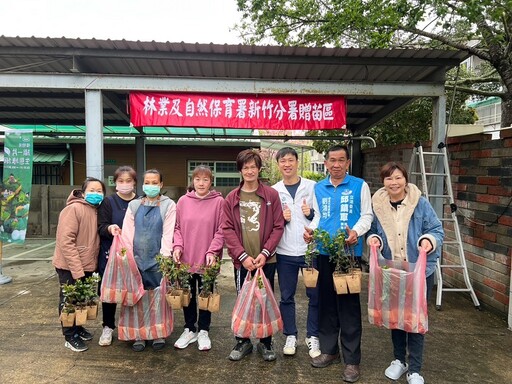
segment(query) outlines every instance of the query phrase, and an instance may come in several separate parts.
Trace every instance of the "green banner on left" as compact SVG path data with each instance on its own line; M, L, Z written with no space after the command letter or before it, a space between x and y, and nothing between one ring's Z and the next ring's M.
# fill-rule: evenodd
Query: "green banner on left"
M4 154L3 177L1 188L1 209L0 232L0 241L5 242L20 243L24 243L27 229L30 203L30 197L32 182L33 148L33 134L31 130L6 130L4 144Z

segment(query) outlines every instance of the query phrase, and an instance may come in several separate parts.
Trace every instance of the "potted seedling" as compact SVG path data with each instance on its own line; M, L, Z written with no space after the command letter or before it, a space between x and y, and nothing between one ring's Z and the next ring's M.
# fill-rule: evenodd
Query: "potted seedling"
M182 291L182 296L181 294L182 302L182 306L187 308L190 303L191 299L190 280L192 273L190 272L191 266L185 263L181 263L178 268L177 276L178 284Z
M89 295L89 287L84 280L79 279L74 283L75 289L75 311L76 313L75 318L75 322L77 326L84 325L87 320L87 303Z
M63 284L61 287L63 293L64 299L64 305L61 312L60 319L62 321L62 325L66 327L70 327L74 325L76 313L75 312L74 298L75 294L75 286L72 284Z
M356 266L355 257L346 243L346 232L340 228L332 237L326 230L317 230L314 238L317 244L321 245L324 250L329 256L329 261L335 264L335 270L333 274L334 285L338 294L357 293L361 292L361 272Z
M319 273L318 270L313 267L313 261L318 255L317 243L313 240L307 246L307 247L304 259L305 260L306 268L303 269L303 275L304 283L307 288L312 288L316 287ZM315 236L315 231L319 230L315 230L313 233L313 239Z
M159 268L163 275L167 280L169 284L168 289L165 296L168 304L170 305L172 309L183 309L182 301L182 297L183 291L180 287L178 278L179 274L179 264L174 261L172 257L159 254L156 258Z
M86 278L84 282L86 295L87 320L93 320L97 318L99 297L98 296L98 284L100 280L100 277L98 273L93 273L93 275Z
M221 264L219 260L217 260L210 266L204 266L204 272L202 278L202 288L200 293L198 296L198 303L199 309L207 310L213 313L220 311L220 295L217 290L217 278L220 271Z

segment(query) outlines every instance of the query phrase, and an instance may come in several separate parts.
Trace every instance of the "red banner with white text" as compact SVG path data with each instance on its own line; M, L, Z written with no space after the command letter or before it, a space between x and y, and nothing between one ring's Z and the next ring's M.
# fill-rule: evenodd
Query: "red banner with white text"
M280 130L310 130L345 129L346 123L346 99L340 96L294 95L270 95L222 94L166 93L139 92L130 92L130 121L135 127L149 126L228 128Z

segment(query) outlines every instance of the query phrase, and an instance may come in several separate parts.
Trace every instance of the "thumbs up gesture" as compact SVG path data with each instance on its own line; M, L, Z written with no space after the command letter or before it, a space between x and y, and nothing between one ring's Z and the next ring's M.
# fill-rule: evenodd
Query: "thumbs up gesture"
M346 224L346 229L345 227L348 236L345 241L347 245L352 245L356 244L358 240L358 236L357 232L353 230L347 225Z
M303 198L303 201L301 207L303 213L307 218L311 213L311 209L307 202L305 198Z
M283 216L286 221L289 222L291 219L292 214L290 209L287 204L284 204L283 209Z

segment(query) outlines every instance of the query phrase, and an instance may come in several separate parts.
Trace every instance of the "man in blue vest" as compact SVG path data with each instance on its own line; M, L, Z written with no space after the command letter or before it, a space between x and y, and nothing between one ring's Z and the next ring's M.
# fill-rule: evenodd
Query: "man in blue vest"
M318 228L325 230L333 237L340 228L346 230L346 244L353 248L354 253L359 266L363 248L362 237L370 228L373 217L370 191L366 181L348 174L350 163L349 151L346 146L335 145L327 150L324 164L330 175L315 186L315 193L320 211L320 220ZM359 366L361 358L361 340L362 328L360 298L358 293L337 295L332 278L335 266L329 259L327 252L320 248L320 254L317 259L319 274L318 284L319 306L319 335L321 354L312 359L312 367L322 368L340 362L340 354L339 339L341 343L341 349L345 365L343 380L347 382L356 382L360 376ZM305 229L304 238L307 242L312 241L312 229Z

